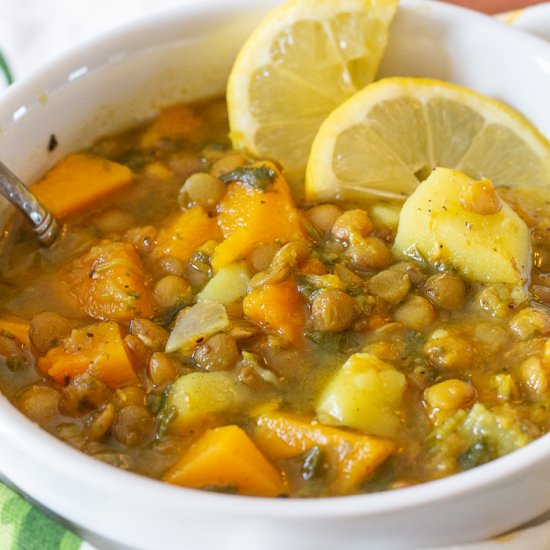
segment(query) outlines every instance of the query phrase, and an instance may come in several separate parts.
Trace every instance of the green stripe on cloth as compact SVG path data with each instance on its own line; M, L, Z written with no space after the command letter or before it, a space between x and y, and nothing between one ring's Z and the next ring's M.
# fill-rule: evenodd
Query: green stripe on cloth
M0 483L0 549L5 550L78 550L83 542L76 535L59 525L7 487Z
M3 56L1 52L0 53L0 72L4 73L4 77L6 81L7 85L9 85L13 83L13 76L7 62Z

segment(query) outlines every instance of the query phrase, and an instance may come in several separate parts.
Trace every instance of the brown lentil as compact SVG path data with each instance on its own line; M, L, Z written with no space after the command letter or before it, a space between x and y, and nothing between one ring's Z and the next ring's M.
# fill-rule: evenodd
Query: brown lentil
M395 304L399 303L405 298L409 291L411 286L409 276L405 273L401 273L394 270L386 270L378 273L371 278L368 283L368 290L373 294L385 300L390 303Z
M331 231L336 221L343 213L342 209L336 205L332 204L321 204L313 207L306 211L306 217L314 227L321 233L326 234Z
M210 337L196 348L193 354L193 358L197 365L201 368L208 371L213 371L228 370L232 369L240 358L240 354L235 341L232 337L224 333L220 333Z
M466 296L466 288L463 282L458 276L446 273L434 275L428 278L424 285L424 292L431 302L437 307L447 310L459 310L463 308Z
M425 299L419 296L412 296L395 311L394 316L395 320L402 323L407 327L414 330L421 331L428 327L436 320L437 316L433 306Z
M352 297L342 291L335 289L325 289L317 292L311 304L311 319L314 330L325 332L339 332L345 330L350 327L354 320L356 315L356 310L355 303Z

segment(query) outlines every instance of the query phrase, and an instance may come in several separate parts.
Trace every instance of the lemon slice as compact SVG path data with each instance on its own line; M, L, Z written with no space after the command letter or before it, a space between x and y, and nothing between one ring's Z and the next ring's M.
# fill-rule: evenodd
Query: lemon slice
M311 143L321 123L334 108L373 80L387 41L388 28L397 6L397 0L290 0L272 11L255 30L243 46L235 62L228 82L227 97L231 137L234 147L259 158L275 160L283 165L291 179L296 181L303 177Z
M426 178L432 169L439 166L461 170L474 179L488 178L497 186L535 186L550 185L550 143L523 117L502 103L457 85L431 79L395 77L381 80L366 87L337 108L323 123L314 141L307 167L306 197L313 200L342 199L359 199L371 196L403 199L413 192L420 181Z

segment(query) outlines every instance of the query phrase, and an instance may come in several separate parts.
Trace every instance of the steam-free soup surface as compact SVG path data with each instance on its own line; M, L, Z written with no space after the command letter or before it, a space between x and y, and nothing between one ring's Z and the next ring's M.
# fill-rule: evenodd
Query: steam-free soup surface
M305 497L363 493L408 486L463 471L518 449L549 430L550 317L546 305L550 300L550 206L539 192L514 191L472 187L476 204L493 216L496 200L511 206L525 228L534 264L518 282L484 282L463 274L459 264L408 258L394 247L400 205L376 201L366 204L296 204L278 167L267 161L252 161L230 147L223 99L168 109L143 127L98 141L91 150L65 158L35 186L38 195L65 223L65 234L53 249L40 249L28 228L15 219L2 240L0 315L0 387L19 410L58 438L92 456L126 470L184 486L250 495Z

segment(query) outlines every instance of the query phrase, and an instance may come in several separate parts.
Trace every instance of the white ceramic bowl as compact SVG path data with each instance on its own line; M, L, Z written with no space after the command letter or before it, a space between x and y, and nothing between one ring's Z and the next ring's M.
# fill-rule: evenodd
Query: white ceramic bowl
M0 397L0 471L33 498L66 519L73 527L93 540L106 540L136 548L235 549L277 550L390 548L442 545L481 540L517 526L550 509L550 436L544 437L516 453L448 479L386 493L316 500L272 500L213 494L177 488L115 469L91 458L56 440L17 412L6 400ZM221 93L237 48L262 14L277 2L273 0L198 0L192 4L119 30L91 43L0 94L0 158L28 182L34 180L63 155L91 143L96 137L128 126L168 103ZM383 74L432 76L458 82L508 102L532 120L550 136L550 45L485 17L447 5L429 2L403 1L392 28L390 42L382 69ZM52 132L61 144L52 154L46 150Z

